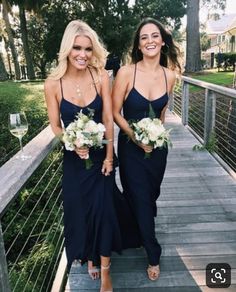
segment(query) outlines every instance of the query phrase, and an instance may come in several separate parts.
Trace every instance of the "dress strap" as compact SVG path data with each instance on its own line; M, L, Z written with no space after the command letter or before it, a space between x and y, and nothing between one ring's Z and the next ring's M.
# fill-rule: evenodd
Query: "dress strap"
M166 91L168 94L168 90L167 79L165 69L162 67L164 74L166 86Z
M92 78L95 89L97 94L98 94L98 91L96 85L95 80L91 71L89 67L88 68L89 72Z
M133 88L135 85L136 73L137 67L137 63L135 63L134 75L133 84Z
M62 99L64 97L62 83L62 79L60 77L59 81L60 79L60 82L61 94Z

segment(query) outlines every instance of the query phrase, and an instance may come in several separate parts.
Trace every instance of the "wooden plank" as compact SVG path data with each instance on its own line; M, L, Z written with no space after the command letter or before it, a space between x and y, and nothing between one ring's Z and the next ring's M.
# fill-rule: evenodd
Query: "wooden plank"
M167 287L158 287L158 292L167 292L165 291L174 292L199 292L201 291L200 288L196 287L189 287L185 286L187 287L168 287L168 289L167 291ZM115 292L157 292L157 288L156 287L152 288L145 288L141 287L143 288L117 288L116 287ZM98 289L76 289L71 289L67 290L64 291L81 292L98 292ZM234 291L233 291L232 292L236 292ZM219 292L221 292L220 290ZM232 291L228 291L230 292Z
M208 255L213 255L217 256L222 255L234 255L236 250L236 242L228 243L216 242L218 243L200 243L190 244L168 245L164 245L163 248L163 256L176 256L178 255L182 257L183 256L196 256L201 255L199 256Z
M235 205L236 203L236 198L232 198L226 199L228 198L220 199L221 198L215 199L217 198L211 199L206 198L201 200L200 199L196 200L197 199L183 200L163 200L157 201L157 206L160 207L176 207L195 206L216 206L221 205L219 206L228 205Z
M177 232L175 233L196 232L200 232L219 231L217 232L232 231L230 232L236 231L236 224L232 224L232 222L203 222L205 223L201 223L177 224L179 223L173 224L156 224L156 231L159 232L170 233Z
M216 292L211 290L213 289L208 288L205 286L197 287L193 287L185 286L187 287L180 286L178 287L158 287L158 291L156 287L152 288L116 288L115 292L202 292ZM225 289L216 290L220 292L235 292L236 290L236 285L231 285L229 288ZM68 291L79 292L96 292L99 290L95 289L85 289L87 290L81 289L71 289Z
M185 271L187 266L189 270L205 270L206 266L210 263L215 263L226 262L230 265L232 269L236 269L236 255L232 256L232 255L226 256L197 256L199 257L194 256L182 257L183 258L177 257L161 257L161 271ZM143 257L136 258L132 258L132 260L128 257L123 255L118 257L113 257L112 262L112 270L113 274L119 273L121 271L125 273L129 273L130 271L135 272L143 272L147 267L147 258L144 254ZM87 265L81 266L75 265L72 266L70 274L87 274Z
M119 273L115 273L113 279L113 288L137 288L168 287L176 287L180 286L184 287L186 286L190 287L194 287L206 285L205 280L205 270L187 270L183 271L167 271L169 272L162 271L158 281L147 281L146 271L140 272ZM99 289L99 281L92 281L87 274L82 274L78 278L76 274L70 274L67 285L66 284L66 289L76 289L81 288L83 289L89 285L92 289ZM231 280L232 284L236 284L236 270L232 268L231 272L232 278Z
M53 283L51 290L51 292L59 292L63 291L64 287L63 288L64 280L67 270L67 261L65 252L65 248L62 253L62 254L58 268Z
M235 191L231 190L230 190L223 192L217 191L219 192L214 192L206 191L198 192L197 189L189 188L191 189L178 189L178 191L174 193L173 192L173 191L166 189L161 191L161 194L159 198L158 197L158 202L160 201L171 200L175 199L173 200L179 199L177 200L197 199L202 199L207 198L209 197L218 199L231 198L235 198Z
M158 224L176 224L176 222L180 223L195 223L214 222L226 222L230 220L235 222L236 218L236 209L235 212L229 213L230 214L225 213L209 214L190 214L192 215L186 214L170 214L167 216L163 215L159 215L155 218L155 222Z
M189 243L187 244L196 243L212 243L225 242L223 243L231 242L235 242L236 240L236 234L235 232L227 231L222 232L216 231L201 232L197 232L179 233L181 232L173 233L161 233L161 232L157 230L156 233L156 237L161 245L174 244L178 244Z
M220 186L222 185L216 186L208 186L206 189L206 187L202 185L196 186L188 186L179 185L174 187L170 187L164 180L161 189L161 195L166 193L169 194L186 194L199 193L197 194L204 193L208 193L208 196L212 197L215 194L222 194L222 198L225 196L223 195L230 192L235 194L235 186L233 185L228 185Z
M225 210L231 208L235 211L235 205L234 207L230 205L225 205L223 209L221 206L199 206L177 207L164 207L158 208L158 215L164 215L183 214L208 214L225 213Z

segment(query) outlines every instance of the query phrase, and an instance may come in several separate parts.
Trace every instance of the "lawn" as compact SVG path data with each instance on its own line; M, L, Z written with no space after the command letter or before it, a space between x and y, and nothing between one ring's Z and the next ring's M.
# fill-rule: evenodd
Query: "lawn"
M233 84L234 72L223 72L211 71L207 71L201 74L189 74L188 76L192 78L193 78L207 82L223 86L232 87Z
M43 90L43 82L21 82L8 81L4 82L0 82L0 122L1 120L0 129L0 165L1 165L19 150L19 141L15 137L11 135L8 129L8 114L14 112L25 111L28 120L29 126L29 130L25 137L23 137L23 144L25 144L40 132L48 123L47 113Z

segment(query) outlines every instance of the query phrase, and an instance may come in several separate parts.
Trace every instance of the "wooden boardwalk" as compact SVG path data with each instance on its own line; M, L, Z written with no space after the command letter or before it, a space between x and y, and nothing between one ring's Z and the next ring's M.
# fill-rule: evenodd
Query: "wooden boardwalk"
M112 258L112 275L114 292L167 292L220 291L231 292L236 291L236 182L218 163L210 154L204 151L193 151L192 147L199 143L187 129L181 124L180 120L170 113L167 114L166 127L173 128L171 136L172 136L173 147L169 152L167 169L163 183L161 196L158 200L158 215L156 219L156 235L163 249L161 260L161 274L159 280L154 282L148 280L146 273L147 260L144 249L125 250L122 256L114 254ZM231 287L224 289L214 289L206 287L205 270L208 263L229 263L232 269L231 278ZM82 292L99 291L100 280L91 281L86 271L87 267L73 266L68 279L65 291Z

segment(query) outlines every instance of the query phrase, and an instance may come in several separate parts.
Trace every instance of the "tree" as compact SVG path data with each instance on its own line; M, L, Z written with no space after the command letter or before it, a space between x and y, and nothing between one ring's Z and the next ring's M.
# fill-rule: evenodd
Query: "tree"
M0 53L0 81L4 81L8 79L8 76L5 66L2 55L1 51Z
M187 36L186 61L186 65L185 70L187 72L195 72L201 70L201 52L200 47L199 16L200 0L187 0L187 30L186 28ZM226 0L202 0L202 5L208 8L209 12L212 9L224 9L225 7Z
M30 52L28 41L28 35L26 21L25 13L25 9L26 1L21 1L13 1L18 5L19 9L20 26L21 34L21 38L23 46L24 54L26 63L27 71L27 75L29 79L35 79L35 75L34 68Z
M8 79L8 76L7 71L5 66L3 57L1 51L1 47L0 48L0 80L3 81ZM3 26L3 22L4 21L0 20L0 47L1 45L1 43L4 38L5 30L4 32Z
M11 0L16 6L17 4L19 8L20 28L21 34L21 38L23 46L24 53L27 69L28 78L31 79L35 79L35 75L33 63L31 54L30 49L28 37L28 32L26 18L26 10L31 11L35 11L33 12L39 13L39 12L41 8L47 1L43 0Z
M209 47L210 49L210 44L211 42L207 34L206 35L206 31L205 33L204 31L200 33L200 39L201 51L206 51Z
M171 27L176 29L176 30L180 27L181 23L181 18L185 15L186 11L186 0L174 0L176 1L170 0L138 0L140 1L135 1L135 4L133 8L134 13L136 17L138 17L139 21L145 17L152 17L158 20L164 24L169 24Z
M2 12L8 38L9 44L11 51L13 61L14 65L15 73L15 79L19 80L21 76L20 73L20 68L17 56L17 51L14 43L14 39L13 34L10 23L8 13L11 9L11 7L8 1L6 0L1 0L2 4Z
M187 26L186 30L187 36L186 62L185 71L188 72L193 72L200 71L201 69L201 62L200 41L200 37L199 26L200 28L199 19L199 0L187 0Z

